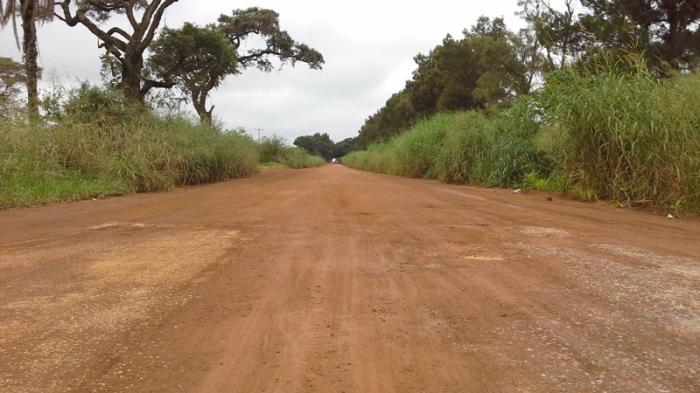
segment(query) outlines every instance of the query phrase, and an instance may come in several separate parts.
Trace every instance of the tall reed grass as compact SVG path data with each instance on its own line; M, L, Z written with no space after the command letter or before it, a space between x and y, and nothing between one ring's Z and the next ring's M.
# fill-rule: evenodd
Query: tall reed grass
M301 148L288 146L283 138L278 136L263 137L257 144L260 152L260 162L263 164L279 164L293 169L297 169L313 167L318 167L327 163L322 157L308 153L307 151Z
M642 68L630 76L611 73L583 75L568 70L551 76L543 93L541 101L553 126L560 129L560 148L553 152L560 172L566 176L569 184L578 184L596 191L601 198L614 200L631 205L651 205L664 206L674 211L698 210L700 206L700 104L700 75L682 76L659 82Z
M102 103L99 96L86 98L83 94L76 99L68 101L61 114L42 124L31 126L20 123L0 123L0 207L17 206L135 192L166 190L175 186L212 182L250 175L256 171L258 162L258 149L250 137L234 132L228 132L197 123L181 116L158 116L144 111L136 111L109 97Z
M624 73L617 67L592 72L569 69L550 74L543 90L537 94L520 98L513 107L491 116L477 112L443 113L421 122L408 131L386 142L369 146L367 150L349 153L342 161L350 167L397 175L435 178L443 181L509 187L533 186L550 191L562 191L587 200L598 198L612 200L629 205L648 205L680 213L700 213L700 104L700 75L685 75L659 82L642 67L624 67Z

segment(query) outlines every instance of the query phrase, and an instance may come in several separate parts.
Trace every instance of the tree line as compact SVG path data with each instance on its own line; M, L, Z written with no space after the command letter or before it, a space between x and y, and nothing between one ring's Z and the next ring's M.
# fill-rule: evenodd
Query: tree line
M294 145L301 148L314 155L322 157L328 161L332 160L334 158L340 158L348 154L352 149L355 143L355 138L348 138L336 143L331 139L327 133L316 133L311 135L301 136L294 140Z
M427 54L418 54L414 59L417 67L403 89L390 97L382 108L368 118L360 130L355 147L363 149L373 142L385 140L404 131L419 120L441 111L473 109L489 111L510 106L517 97L530 93L540 85L549 72L569 66L580 67L595 67L597 57L603 52L616 54L622 57L630 53L642 53L658 77L666 77L675 73L696 71L700 63L700 0L566 0L562 9L555 8L546 0L520 0L518 14L526 23L526 27L516 32L508 29L503 19L482 17L459 38L448 36Z
M24 72L20 79L16 76L17 64L7 59L0 59L0 91L13 92L17 83L25 83L27 90L27 111L31 120L39 118L39 97L37 83L41 73L38 65L37 24L57 19L71 26L81 26L98 38L98 46L105 51L102 57L103 69L110 85L119 90L134 104L145 106L150 93L155 89L177 89L188 97L202 122L211 122L213 109L207 102L210 92L219 86L227 76L239 74L250 67L270 72L276 63L294 65L298 62L306 63L311 69L320 69L324 62L322 54L305 44L296 41L280 27L278 14L273 10L258 8L238 9L229 14L222 14L217 21L204 26L188 23L177 29L159 29L165 10L179 0L9 0L5 2L0 0L0 23L2 27L12 25L23 54ZM125 17L129 27L124 29L113 19L118 16ZM245 42L263 42L262 47L255 48ZM20 40L17 24L22 26Z

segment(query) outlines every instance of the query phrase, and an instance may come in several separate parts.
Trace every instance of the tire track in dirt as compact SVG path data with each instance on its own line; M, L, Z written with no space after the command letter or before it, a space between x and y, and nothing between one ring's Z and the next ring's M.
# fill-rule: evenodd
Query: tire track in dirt
M15 392L507 392L694 392L700 383L700 226L697 221L672 221L643 212L556 199L550 203L541 194L515 195L506 190L472 188L358 172L335 165L316 169L267 173L253 178L162 193L0 212L0 391Z

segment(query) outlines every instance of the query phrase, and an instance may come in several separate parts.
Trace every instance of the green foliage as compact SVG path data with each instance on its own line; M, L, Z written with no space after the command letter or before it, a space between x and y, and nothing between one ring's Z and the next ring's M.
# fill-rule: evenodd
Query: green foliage
M285 31L280 29L279 20L279 14L272 10L253 7L234 10L231 15L221 15L215 27L218 31L225 35L233 46L236 56L241 68L255 67L261 70L268 72L273 69L272 59L276 59L281 62L295 65L297 61L307 63L311 69L321 69L324 62L323 56L319 52L305 44L297 42ZM244 44L245 40L256 36L265 43L262 48L255 48Z
M580 24L586 30L587 36L591 38L590 46L620 49L632 49L645 54L647 59L657 71L664 71L668 69L696 69L700 63L700 35L698 31L698 22L700 22L700 5L697 0L679 0L675 1L659 0L581 0L587 12L580 17Z
M202 120L210 122L213 108L206 108L206 100L211 90L219 86L227 75L237 73L238 60L234 49L224 34L212 27L199 27L190 23L186 23L179 29L164 28L158 39L153 42L151 48L152 56L148 59L149 69L163 80L175 81L185 94L190 96L197 112Z
M417 68L403 90L390 98L382 109L368 118L362 127L358 139L358 147L365 148L371 143L385 140L404 131L421 119L442 111L483 108L498 108L508 106L518 95L529 93L534 70L529 68L530 63L524 58L530 56L523 37L508 31L502 18L490 19L482 16L474 27L464 31L464 38L457 40L449 35L427 55L420 54L415 57Z
M265 137L258 141L257 145L260 156L260 162L264 167L273 168L278 166L296 169L321 166L327 161L319 155L310 153L306 150L300 147L291 147L287 146L284 139L278 136L271 137Z
M346 155L351 151L352 151L354 147L356 142L356 138L347 138L335 144L335 153L334 158L340 158Z
M652 204L683 209L697 209L700 202L700 107L696 104L700 99L700 75L681 76L660 82L642 68L633 74L616 72L617 67L609 67L610 72L587 73L566 69L549 76L541 101L551 119L550 123L560 128L562 135L562 148L553 153L557 165L568 178L569 184L577 184L594 191L599 198L616 200L633 205Z
M130 122L141 113L140 107L125 98L123 94L115 90L102 88L84 83L79 87L67 92L65 99L60 96L62 90L57 90L59 95L45 102L49 120L54 121L70 120L83 124L91 123L101 127L111 126L117 124L125 124Z
M532 189L540 191L555 192L564 192L566 189L566 179L560 176L556 176L556 175L545 178L536 172L530 172L525 177L522 184L523 188Z
M379 111L369 117L360 129L356 144L360 148L367 148L371 143L385 140L402 132L409 128L420 116L414 109L410 94L405 90L393 95Z
M329 162L333 159L342 157L349 153L354 147L356 139L354 138L347 138L337 143L333 142L327 133L316 133L312 135L302 136L295 139L294 145L304 149L310 154L320 156Z
M423 177L432 175L434 160L439 150L439 147L445 137L446 129L451 123L451 115L444 114L435 116L429 120L419 122L413 129L397 138L394 142L393 149L395 173L406 176L417 177Z
M550 75L542 92L536 95L522 97L513 106L490 117L474 111L438 114L418 124L406 132L385 142L371 145L366 150L352 152L342 160L348 166L384 173L435 178L448 182L471 183L490 186L523 187L552 192L565 192L581 200L607 199L630 205L656 206L680 213L700 213L700 106L700 75L683 75L659 82L632 57L626 66L600 64L596 67L567 68Z
M284 157L281 162L283 164L290 168L297 169L321 166L327 163L323 158L316 155L309 154L308 152L301 148L295 147L286 147L284 150Z
M213 107L207 109L207 100L211 91L220 85L226 76L238 74L250 66L269 73L273 68L273 60L294 65L298 62L307 63L311 69L320 69L324 61L322 55L317 51L302 43L296 42L287 32L280 29L279 16L275 11L254 7L241 10L234 10L231 15L221 15L217 23L202 27L189 23L178 29L165 28L151 46L152 55L148 60L148 71L161 80L177 84L183 92L191 99L195 109L203 122L212 122ZM108 68L113 68L114 60L106 59L105 63ZM262 47L256 47L255 43L263 43Z
M342 160L348 166L393 174L416 177L429 177L448 182L475 183L491 186L511 186L520 184L527 173L531 172L548 174L550 170L550 161L529 140L529 138L519 125L523 122L512 119L514 110L505 112L494 118L489 118L477 112L442 113L420 122L410 130L385 143L372 145L367 151L351 153Z
M382 108L368 118L359 131L357 148L366 148L373 143L384 141L408 130L420 120L442 111L477 109L496 111L509 106L519 97L535 89L546 73L566 66L587 67L600 61L599 55L614 53L623 58L630 53L643 54L657 75L669 76L669 70L693 71L700 65L700 9L697 0L670 1L658 0L585 0L581 2L585 10L583 14L577 13L575 0L564 0L561 9L553 8L547 0L519 0L520 14L528 26L516 33L508 31L501 18L491 19L482 16L471 29L465 30L462 40L449 36L427 54L419 54L414 58L417 67L404 89L393 95Z
M14 112L17 112L20 90L19 85L25 82L25 71L23 65L16 62L10 58L0 57L0 119L8 120L13 117Z
M28 125L0 122L0 207L19 206L62 200L68 200L126 193L169 189L175 186L212 182L250 175L257 169L258 149L250 138L238 133L221 131L206 125L195 124L189 119L178 116L164 117L137 110L130 112L130 106L122 106L123 99L94 88L84 87L73 93L68 103L50 125ZM95 105L82 105L91 102Z
M317 133L307 136L301 136L295 139L294 144L296 146L302 148L311 154L323 157L327 160L330 160L336 157L336 146L327 133L319 134L321 133Z
M568 192L575 198L582 201L594 201L599 199L598 194L594 190L586 188L582 186L577 184L572 187ZM678 212L684 211L683 209L677 208L672 208L673 211Z
M276 162L278 163L283 161L285 157L285 151L286 145L284 139L281 137L275 135L271 137L263 137L258 143L260 154L260 162L264 164Z

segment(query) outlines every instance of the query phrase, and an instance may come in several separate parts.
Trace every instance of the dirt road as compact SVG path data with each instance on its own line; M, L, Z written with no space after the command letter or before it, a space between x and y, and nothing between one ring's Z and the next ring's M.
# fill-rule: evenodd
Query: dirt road
M254 178L175 191L0 212L0 392L679 392L700 392L700 221L669 220L647 213L545 197L370 174L334 165L316 169L265 173Z

